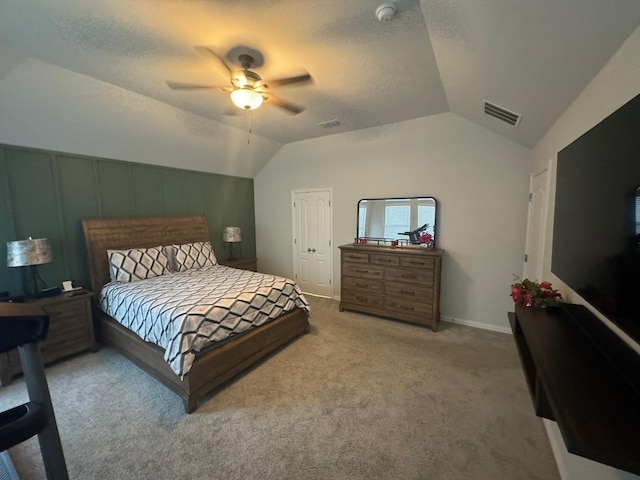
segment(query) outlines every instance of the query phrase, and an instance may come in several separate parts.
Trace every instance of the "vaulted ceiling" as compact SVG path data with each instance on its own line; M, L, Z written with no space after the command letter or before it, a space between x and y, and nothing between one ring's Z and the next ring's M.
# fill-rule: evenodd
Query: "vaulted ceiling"
M640 23L639 0L394 0L397 16L386 22L379 22L374 13L381 0L63 0L1 0L0 41L27 56L102 81L219 122L244 129L249 122L254 133L284 143L375 126L451 111L528 147L532 147ZM302 113L294 116L268 103L248 115L232 106L228 94L217 90L169 90L165 80L212 85L227 85L230 77L213 56L200 54L193 46L208 46L232 65L240 52L253 53L259 61L254 70L266 80L310 72L313 84L280 86L272 91L281 99L306 107ZM517 128L487 115L482 109L485 100L523 116ZM336 119L340 125L325 129L317 124Z

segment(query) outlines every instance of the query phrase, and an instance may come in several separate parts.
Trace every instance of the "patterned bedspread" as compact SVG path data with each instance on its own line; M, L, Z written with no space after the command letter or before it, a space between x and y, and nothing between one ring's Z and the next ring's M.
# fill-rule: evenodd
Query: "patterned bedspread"
M216 265L153 277L149 279L126 283L110 283L103 287L99 300L99 308L144 339L165 349L164 357L175 373L182 377L188 373L194 361L195 353L215 342L220 342L264 324L286 312L298 307L310 314L309 305L294 281L286 278Z

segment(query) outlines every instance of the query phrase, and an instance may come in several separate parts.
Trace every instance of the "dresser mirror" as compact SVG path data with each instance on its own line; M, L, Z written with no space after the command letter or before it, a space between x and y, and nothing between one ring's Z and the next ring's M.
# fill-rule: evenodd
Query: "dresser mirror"
M435 227L436 219L436 200L432 197L410 197L402 198L363 199L358 202L357 239L366 239L390 241L397 240L415 244L421 243L417 239L420 234L427 233L431 235L433 246L436 241Z

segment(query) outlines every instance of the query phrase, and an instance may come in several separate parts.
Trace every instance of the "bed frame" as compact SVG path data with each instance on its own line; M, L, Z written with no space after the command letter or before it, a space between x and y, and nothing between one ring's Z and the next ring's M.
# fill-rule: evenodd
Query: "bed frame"
M182 397L186 413L193 412L202 398L223 383L299 335L309 332L310 327L306 313L300 309L287 313L228 342L220 347L197 354L191 369L183 379L176 375L163 358L164 350L154 344L145 341L97 308L93 308L98 341L113 348ZM106 250L151 247L161 245L179 244L210 240L205 216L181 216L177 217L154 217L115 219L84 219L83 223L92 287L96 300L103 285L110 281Z

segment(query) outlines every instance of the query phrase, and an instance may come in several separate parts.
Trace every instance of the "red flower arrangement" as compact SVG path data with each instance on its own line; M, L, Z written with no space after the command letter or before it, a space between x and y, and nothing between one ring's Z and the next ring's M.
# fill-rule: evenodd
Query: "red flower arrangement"
M518 277L514 277L515 282L511 286L511 291L510 295L516 305L531 306L539 307L556 306L562 302L562 296L557 290L553 289L551 283L545 281L540 283L526 279L520 282Z
M432 239L433 238L431 234L427 233L423 233L419 236L419 240L421 244L426 244L431 243Z

